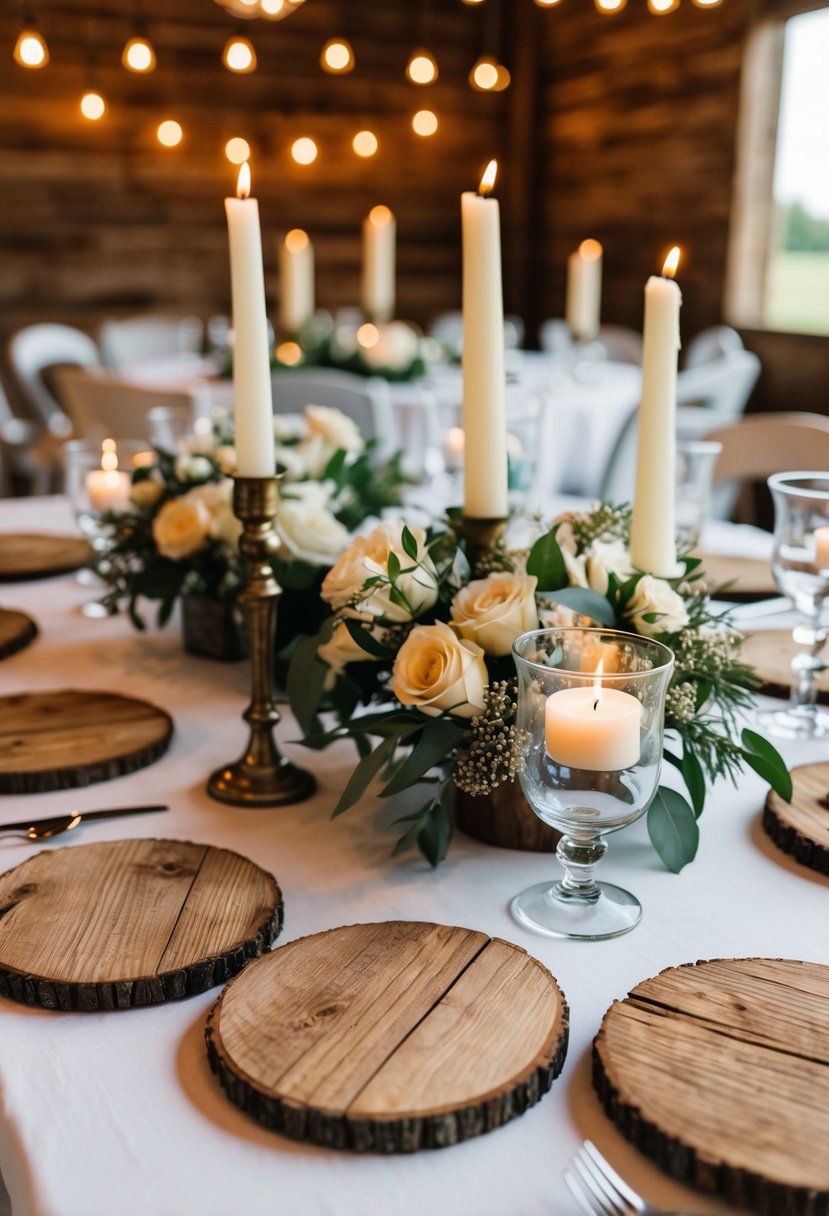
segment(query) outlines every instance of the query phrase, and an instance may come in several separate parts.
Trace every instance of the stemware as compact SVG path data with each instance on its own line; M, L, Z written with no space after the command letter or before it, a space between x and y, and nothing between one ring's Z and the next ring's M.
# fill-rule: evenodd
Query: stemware
M793 471L775 474L768 479L775 515L772 571L776 587L791 600L801 619L793 630L794 641L803 648L792 660L792 686L790 703L786 710L765 712L757 716L766 730L779 737L795 739L815 739L829 735L829 715L819 710L817 704L817 679L827 666L819 655L829 635L822 613L829 591L829 473Z
M724 445L717 441L694 439L678 439L676 446L676 474L675 489L676 531L682 541L690 547L697 545L709 513L713 486L713 477L717 459Z
M519 775L521 787L532 808L543 821L563 833L556 852L565 872L563 879L535 884L512 899L512 913L522 925L549 936L595 940L613 937L631 930L641 918L641 905L634 895L619 887L595 881L594 869L607 852L606 835L638 819L646 811L657 790L661 765L665 699L674 666L673 652L658 641L613 630L564 628L533 631L519 636L512 647L518 673L517 732L526 753Z

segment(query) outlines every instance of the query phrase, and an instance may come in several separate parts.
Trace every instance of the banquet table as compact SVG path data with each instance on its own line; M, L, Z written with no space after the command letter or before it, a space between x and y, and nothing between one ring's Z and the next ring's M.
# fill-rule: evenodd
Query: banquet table
M570 1007L570 1044L563 1072L539 1103L498 1131L446 1149L393 1157L353 1155L294 1142L261 1128L230 1104L207 1066L203 1024L219 990L165 1005L110 1013L51 1013L0 999L0 1167L12 1216L257 1216L278 1211L298 1216L364 1216L368 1212L424 1216L577 1216L561 1173L584 1137L590 1136L626 1179L658 1204L714 1214L733 1210L670 1180L627 1143L606 1117L591 1086L590 1045L607 1008L640 981L676 964L717 957L792 957L829 964L825 909L829 880L797 865L768 842L758 823L767 787L753 772L716 787L704 812L698 857L678 877L665 871L649 845L643 820L612 837L603 877L633 889L644 905L643 922L625 937L593 943L554 940L531 934L512 921L507 907L514 893L553 874L558 865L547 855L499 850L457 835L447 860L436 871L414 854L391 860L392 818L404 813L405 798L388 805L371 792L345 816L329 818L355 759L347 743L312 755L319 793L299 806L268 810L237 809L210 800L204 783L216 764L236 756L246 740L240 715L250 697L248 664L221 664L184 655L175 623L139 635L124 615L90 620L79 609L95 593L71 575L0 586L0 604L29 612L42 631L33 645L0 663L3 694L56 688L105 689L147 699L172 713L176 728L169 752L152 766L115 780L68 792L0 798L0 823L77 809L167 801L167 815L97 822L55 841L54 848L131 837L161 836L223 846L242 853L275 875L284 893L286 926L277 944L344 924L405 918L461 925L516 942L536 957L557 977ZM0 532L74 529L71 514L63 498L0 501ZM45 846L0 836L2 869L13 867ZM287 706L278 734L290 758L309 763ZM781 747L791 764L825 759L825 747L792 743ZM719 547L728 546L729 533L719 530Z

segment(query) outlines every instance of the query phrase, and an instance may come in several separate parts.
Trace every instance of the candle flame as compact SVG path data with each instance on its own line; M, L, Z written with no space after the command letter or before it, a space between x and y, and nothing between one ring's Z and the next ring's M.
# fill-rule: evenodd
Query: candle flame
M595 261L602 257L603 251L602 245L595 239L589 238L584 240L580 243L578 251L583 258L588 261Z
M296 228L289 231L284 238L284 244L287 250L291 252L298 252L307 247L310 243L308 235L304 230Z
M662 276L672 279L675 278L680 258L680 247L674 246L669 252L664 261L662 272Z
M251 174L249 162L246 161L241 164L238 175L237 182L237 197L244 200L250 196L251 184Z
M599 661L594 673L595 677L593 683L594 690L596 695L593 705L594 712L597 712L601 699L601 687L602 689L601 677L604 665L604 656L602 656Z
M491 159L485 169L480 182L478 193L481 195L487 195L493 190L496 178L498 166L496 159Z
M388 206L381 204L373 207L369 213L369 220L372 225L376 227L384 227L391 223L394 217L392 212Z
M102 445L101 468L110 473L118 469L118 459L115 441L111 437L103 440Z

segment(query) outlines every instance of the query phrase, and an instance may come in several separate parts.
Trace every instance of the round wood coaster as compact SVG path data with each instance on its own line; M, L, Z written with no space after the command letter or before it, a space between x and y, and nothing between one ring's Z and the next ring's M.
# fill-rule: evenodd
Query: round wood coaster
M700 569L704 572L706 585L723 599L735 601L749 601L777 595L778 591L773 579L770 560L713 554L697 553L702 562ZM725 584L729 584L726 589L718 591Z
M642 983L607 1012L593 1048L594 1084L611 1119L641 1151L682 1182L768 1216L814 1216L829 1210L829 967L797 961L755 958L716 960L672 968Z
M248 960L263 953L279 933L282 923L282 898L274 877L235 852L191 842L151 839L131 839L44 851L0 876L0 993L24 1003L50 1009L87 1011L117 1009L161 1003L203 992L236 974Z
M108 693L71 690L58 690L44 693L25 693L0 697L0 794L37 793L86 785L124 775L151 764L166 751L172 735L173 721L165 711L143 701Z
M22 612L15 610L0 609L0 659L5 658L23 649L36 638L38 631L36 624L29 616Z
M87 540L69 535L30 533L16 533L0 535L0 580L14 581L40 578L73 571L89 564L93 555Z
M500 1127L540 1099L562 1068L567 1044L569 1010L551 973L519 947L468 929L418 922L385 922L344 927L294 941L257 961L229 985L209 1015L206 1032L209 1061L232 1101L265 1126L294 1138L336 1148L391 1153L447 1146Z
M791 632L787 630L748 631L740 650L740 660L754 667L763 682L761 691L768 695L788 698L792 687L791 660L803 649L794 642ZM829 668L818 676L818 702L829 703ZM821 657L829 665L829 648Z
M762 821L765 832L782 851L792 855L802 865L829 876L829 762L797 767L792 770L793 786L792 803L787 803L772 790L767 795Z

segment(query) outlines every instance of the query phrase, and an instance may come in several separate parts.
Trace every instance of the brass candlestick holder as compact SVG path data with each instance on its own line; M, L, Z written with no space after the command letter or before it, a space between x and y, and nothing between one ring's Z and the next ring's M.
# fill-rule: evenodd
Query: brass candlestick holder
M278 477L235 477L232 508L244 527L238 544L246 564L246 584L239 597L248 625L252 673L252 700L243 716L251 728L247 750L240 759L215 771L208 781L207 790L211 797L228 804L243 806L281 806L303 801L313 794L317 784L311 774L293 765L280 754L272 732L281 719L273 696L273 651L278 602L281 592L269 560L279 546L272 525L278 509Z
M506 530L509 521L507 517L485 518L468 517L453 511L451 518L451 525L457 536L463 541L473 577L477 577L479 568L483 567L482 572L488 572L485 560L488 555L496 552L501 538Z

